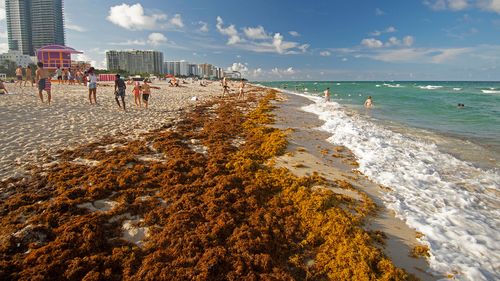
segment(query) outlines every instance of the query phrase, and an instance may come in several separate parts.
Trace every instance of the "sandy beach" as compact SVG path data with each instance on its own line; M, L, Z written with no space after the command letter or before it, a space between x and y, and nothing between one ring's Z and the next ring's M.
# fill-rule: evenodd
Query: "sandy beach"
M32 90L2 97L1 119L9 119L2 131L2 169L1 196L0 279L46 279L56 275L65 280L84 279L137 280L158 278L163 280L272 278L278 280L302 279L319 280L336 279L343 275L346 279L382 278L436 280L436 276L426 273L428 266L424 258L411 258L410 253L418 244L415 233L382 206L379 197L383 189L353 170L357 167L356 158L345 148L325 142L326 135L315 129L321 123L314 115L298 110L307 101L300 97L283 95L261 88L249 86L246 100L213 98L220 95L220 84L214 83L206 88L191 84L178 88L163 87L153 92L149 110L135 108L131 95L126 96L130 111L118 111L110 87L99 87L97 107L87 104L85 88L76 86L57 86L52 105L39 104Z
M130 85L127 91L126 100L127 112L120 111L114 99L113 83L101 83L97 92L98 106L90 105L85 86L71 85L61 85L53 83L52 102L50 106L39 102L38 95L36 88L26 87L16 87L9 83L7 87L12 94L0 96L0 119L2 123L0 130L0 179L12 176L22 176L24 166L41 163L58 150L79 144L86 144L100 139L107 135L120 135L124 138L134 137L141 133L161 127L179 117L179 110L188 108L220 94L218 83L213 83L204 88L196 84L183 84L179 87L168 87L165 83L152 85L161 87L161 90L153 89L149 109L135 107ZM192 97L197 97L199 101L193 101ZM44 91L44 97L46 103L46 95Z

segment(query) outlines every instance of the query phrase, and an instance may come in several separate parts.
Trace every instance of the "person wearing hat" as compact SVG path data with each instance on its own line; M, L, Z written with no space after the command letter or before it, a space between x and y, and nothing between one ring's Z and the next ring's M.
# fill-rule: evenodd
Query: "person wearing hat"
M90 67L88 71L88 80L89 98L90 104L93 104L93 100L96 105L97 103L96 99L97 81L97 76L96 76L94 67Z

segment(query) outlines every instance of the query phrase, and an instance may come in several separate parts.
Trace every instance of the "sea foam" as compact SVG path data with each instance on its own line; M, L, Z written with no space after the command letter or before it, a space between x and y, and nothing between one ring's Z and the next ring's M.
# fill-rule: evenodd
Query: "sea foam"
M389 208L393 209L400 218L425 236L420 241L430 247L430 267L441 274L452 274L459 280L500 280L498 269L500 262L500 244L499 240L500 218L500 202L497 197L500 180L500 174L494 171L487 171L476 168L470 164L440 151L436 145L422 140L389 130L363 116L348 114L338 103L330 102L326 103L315 97L305 96L316 102L302 109L316 114L326 123L320 128L332 134L328 141L348 147L356 156L360 165L359 170L377 183L390 187L391 191L387 192L383 198Z
M418 88L426 90L434 90L443 88L443 86L428 85L426 86L417 86Z

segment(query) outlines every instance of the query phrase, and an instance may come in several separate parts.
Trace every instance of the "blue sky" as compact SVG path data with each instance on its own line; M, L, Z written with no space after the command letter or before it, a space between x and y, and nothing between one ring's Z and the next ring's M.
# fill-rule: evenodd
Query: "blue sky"
M165 60L185 60L196 63L208 62L221 67L240 71L253 80L500 80L500 0L412 0L362 1L354 0L334 1L256 0L252 1L192 0L139 1L65 0L66 37L67 45L85 52L84 57L99 67L105 67L105 51L113 49L151 49L163 51ZM0 11L0 50L6 49L5 18L4 11ZM4 9L4 0L0 1L0 9Z

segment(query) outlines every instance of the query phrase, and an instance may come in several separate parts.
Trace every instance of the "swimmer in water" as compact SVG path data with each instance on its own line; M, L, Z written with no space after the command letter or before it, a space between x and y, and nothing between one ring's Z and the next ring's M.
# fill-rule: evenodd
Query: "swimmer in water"
M364 107L367 108L372 108L373 104L372 97L370 96L369 95L366 101L365 100Z

